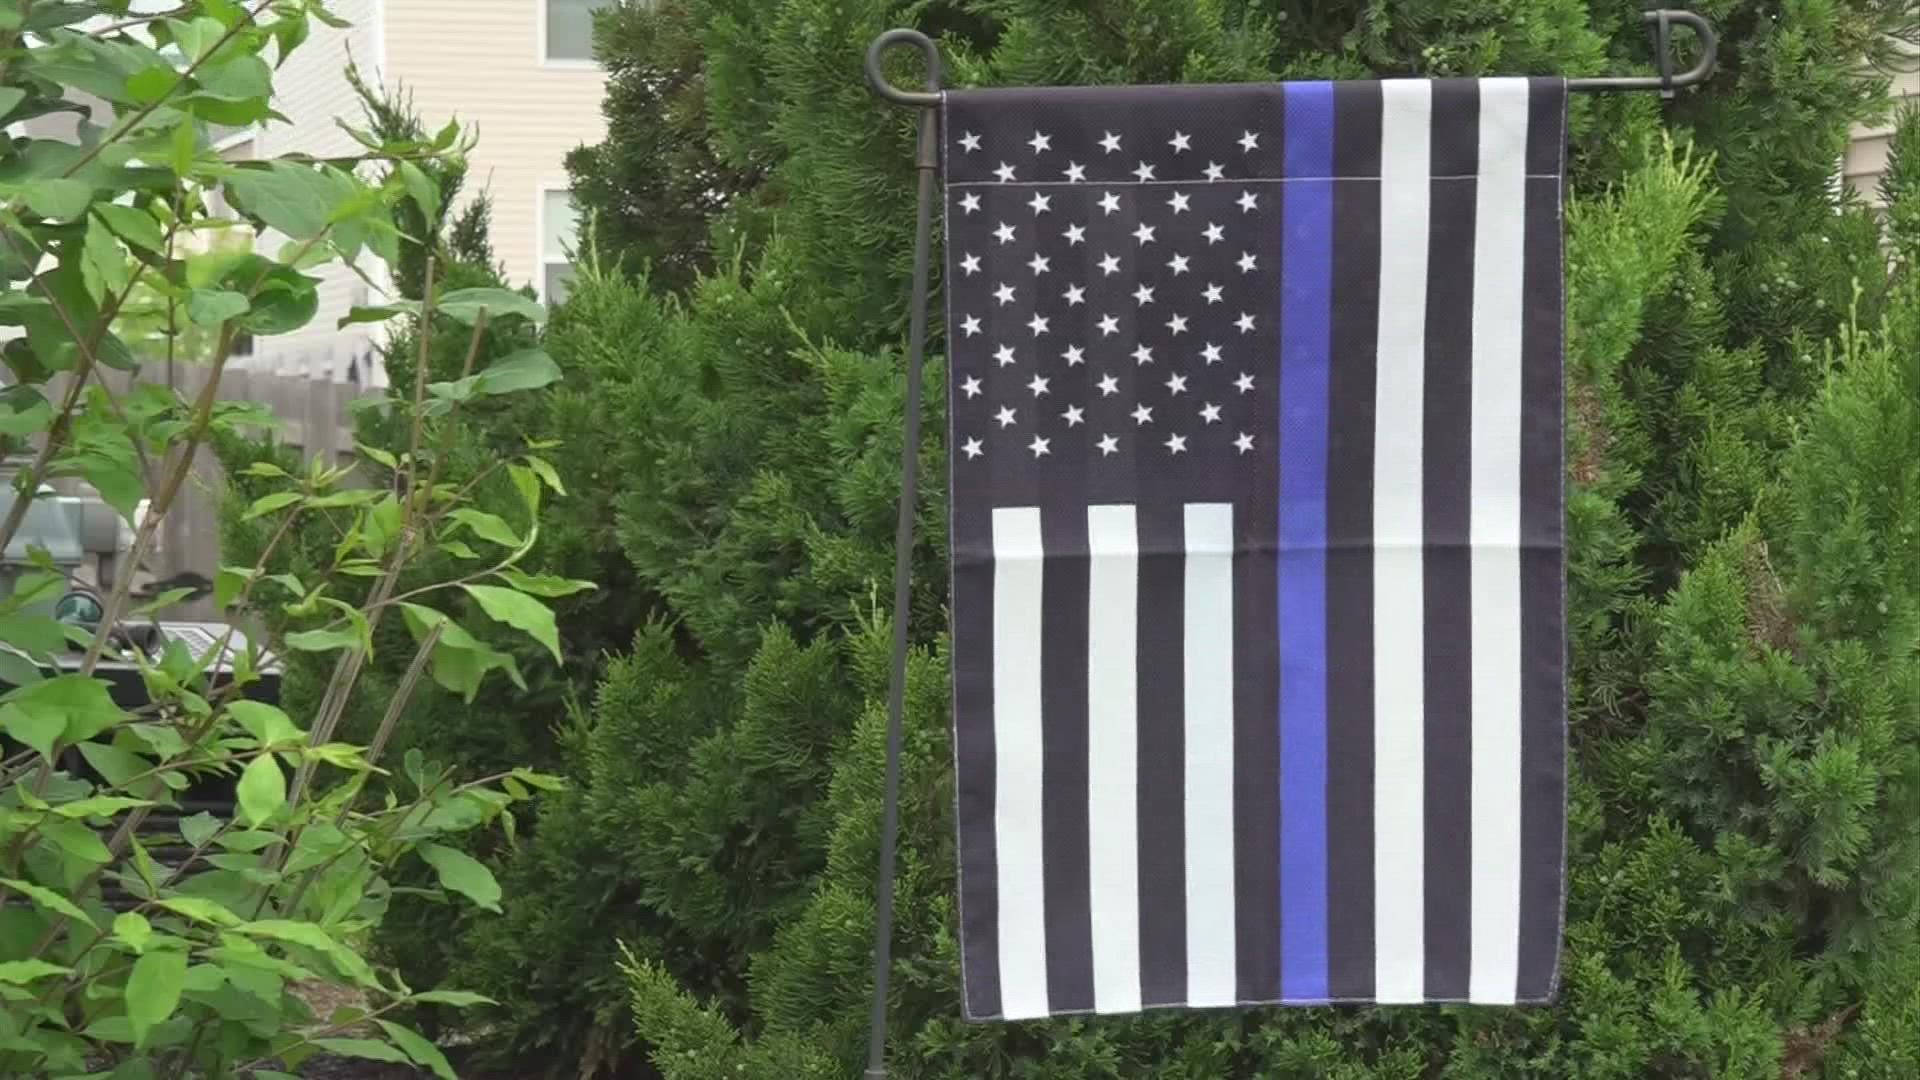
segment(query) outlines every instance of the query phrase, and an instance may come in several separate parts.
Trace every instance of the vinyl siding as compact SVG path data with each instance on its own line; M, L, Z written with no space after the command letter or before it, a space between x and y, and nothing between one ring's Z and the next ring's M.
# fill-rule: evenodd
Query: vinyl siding
M338 30L315 21L311 37L280 67L275 76L275 106L291 123L270 122L260 127L244 152L250 157L272 158L295 152L319 155L353 155L362 149L334 123L336 117L359 122L359 102L343 74L351 59L370 80L379 69L381 0L333 0L328 9L352 24ZM366 282L345 267L326 266L312 272L321 279L319 312L311 323L297 332L262 341L246 368L321 378L344 379L349 360L360 356L363 381L375 331L360 326L336 331L339 318L356 304L379 303L380 297ZM386 283L379 261L367 255L362 264L377 285ZM258 250L274 254L280 245L279 237L265 237Z
M567 184L564 156L577 146L603 139L605 127L601 112L604 74L591 64L547 65L541 59L542 0L384 0L388 68L413 95L417 108L431 126L455 117L477 131L478 141L470 156L469 191L485 188L492 197L492 244L512 283L539 285L540 192Z
M1894 119L1903 106L1920 103L1920 72L1899 72L1892 76L1890 90L1894 105L1885 122L1872 126L1862 125L1855 128L1842 164L1842 172L1845 182L1861 195L1868 204L1876 207L1882 204L1878 188L1886 167Z

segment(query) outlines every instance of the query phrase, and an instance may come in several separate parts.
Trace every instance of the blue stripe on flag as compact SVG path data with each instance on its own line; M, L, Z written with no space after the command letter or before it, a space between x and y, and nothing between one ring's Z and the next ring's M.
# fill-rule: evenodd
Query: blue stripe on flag
M1334 96L1331 82L1287 84L1284 101L1285 175L1298 181L1284 185L1280 329L1279 428L1278 614L1281 648L1280 699L1280 855L1281 993L1286 1002L1320 1002L1328 997L1326 622L1325 550L1330 346Z

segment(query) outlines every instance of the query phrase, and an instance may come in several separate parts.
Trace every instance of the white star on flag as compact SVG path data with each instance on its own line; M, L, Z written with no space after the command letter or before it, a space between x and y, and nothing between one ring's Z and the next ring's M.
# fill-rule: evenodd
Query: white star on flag
M975 336L981 332L981 320L976 316L969 315L963 317L962 328L964 335L968 337Z
M1138 243L1143 246L1155 240L1156 227L1142 223L1136 228L1134 235Z
M981 138L977 133L967 132L958 140L965 152L970 153L977 152L981 147Z
M1177 276L1189 271L1189 258L1183 255L1174 254L1168 264L1169 269Z
M1049 393L1050 379L1035 375L1028 384L1028 388L1036 398Z
M1098 385L1103 396L1112 396L1118 392L1118 381L1114 376L1108 375L1102 378Z
M1155 167L1147 162L1141 161L1134 171L1137 180L1144 183L1151 181L1155 178Z
M1259 147L1259 137L1256 133L1249 130L1245 131L1239 142L1244 152L1250 152Z
M1068 406L1061 414L1069 427L1076 426L1084 422L1082 408L1077 406Z
M1171 453L1176 454L1182 453L1186 451L1186 440L1184 436L1176 435L1171 435L1164 445L1168 448Z
M1049 446L1050 440L1036 435L1033 437L1029 448L1036 458L1050 453Z
M1071 345L1064 351L1063 358L1069 367L1084 364L1084 351L1080 346Z
M1011 243L1016 239L1017 231L1015 227L1008 223L1003 222L996 228L995 235L1001 244Z
M1132 355L1139 367L1153 362L1153 351L1151 347L1143 344L1136 347Z
M1098 442L1098 446L1103 456L1111 455L1117 451L1118 445L1118 441L1114 436L1107 434L1102 437Z
M1239 269L1244 273L1250 272L1257 267L1257 258L1250 252L1243 252L1243 255L1239 258L1238 263Z
M1002 282L995 290L995 297L1002 306L1013 302L1016 294L1015 287Z
M1036 154L1051 148L1050 136L1036 130L1032 138L1028 143Z
M962 449L970 459L977 458L983 454L984 450L980 439L976 438L969 438L964 443Z
M1211 284L1204 290L1204 298L1208 304L1219 303L1223 301L1223 290L1221 286L1217 284Z
M1016 363L1015 352L1011 346L1002 345L996 351L995 358L999 366L1009 366Z
M963 195L961 199L961 206L963 211L968 214L976 213L980 208L981 202L980 197L977 193L969 192Z
M981 392L981 380L977 377L970 377L962 382L962 390L968 398L978 397Z
M1219 422L1221 409L1218 405L1207 402L1199 412L1205 423L1210 424Z
M1050 322L1048 318L1035 314L1029 321L1029 327L1035 337L1048 333Z
M1051 209L1051 196L1035 192L1029 201L1029 205L1036 216Z
M1100 266L1105 276L1110 276L1120 270L1120 260L1109 252L1102 258Z
M1254 385L1254 378L1249 374L1243 372L1235 381L1236 388L1243 394L1250 391Z
M1029 267L1036 276L1050 271L1050 260L1043 256L1035 254L1029 262Z
M1252 332L1255 327L1255 320L1254 316L1248 313L1242 313L1236 323L1237 327L1243 334Z
M1015 167L1008 163L1002 162L995 171L996 175L1000 181L1004 183L1011 182L1015 179L1016 173Z
M1186 377L1177 374L1170 376L1165 384L1172 395L1177 395L1186 391Z
M1172 148L1173 153L1178 154L1190 148L1190 136L1177 130L1169 141Z
M1003 429L1016 423L1016 417L1013 409L1003 406L996 415L995 419Z
M967 254L962 261L962 269L965 274L970 276L979 272L981 264L980 257L975 254Z
M1137 426L1143 426L1152 422L1152 408L1143 404L1136 407L1131 414L1135 421Z
M1206 364L1211 365L1221 362L1222 358L1222 348L1216 344L1209 343L1202 349L1202 357Z
M1085 181L1085 168L1082 164L1075 162L1070 162L1065 170L1065 180L1070 183L1079 183Z
M1120 197L1112 192L1105 192L1098 203L1105 214L1110 215L1119 211L1121 207Z
M1220 243L1224 238L1224 231L1222 227L1216 223L1210 223L1203 235L1204 235L1210 245Z
M1257 208L1258 204L1258 198L1252 191L1243 191L1238 200L1238 204L1243 212L1250 212Z
M1135 288L1134 297L1138 306L1142 306L1154 302L1154 288L1149 286L1141 285Z
M1119 326L1117 318L1110 314L1102 316L1098 326L1103 336L1111 336L1119 332Z
M1063 235L1071 247L1085 242L1085 227L1077 224L1073 224L1068 226Z
M1187 331L1187 318L1177 314L1172 316L1166 324L1172 336L1177 336Z
M1107 130L1099 143L1104 151L1110 154L1119 151L1121 147L1121 137L1113 132Z
M1078 285L1069 285L1062 297L1069 306L1077 306L1084 303L1085 288Z
M1254 446L1254 439L1252 435L1243 432L1235 439L1235 445L1240 453L1244 454L1251 451Z
M1220 165L1210 161L1205 170L1205 176L1208 181L1219 181L1224 179L1224 168Z
M1169 199L1169 205L1175 215L1189 211L1190 196L1184 193L1175 192Z

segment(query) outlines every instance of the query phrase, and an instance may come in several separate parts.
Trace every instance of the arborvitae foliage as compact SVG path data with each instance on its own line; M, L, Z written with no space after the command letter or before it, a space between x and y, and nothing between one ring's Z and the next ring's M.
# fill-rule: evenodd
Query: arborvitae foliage
M1911 1076L1920 1039L1920 865L1916 853L1920 520L1920 289L1905 280L1920 210L1913 124L1894 139L1890 264L1874 216L1829 183L1850 123L1874 118L1886 88L1863 61L1911 18L1879 0L1723 1L1709 8L1723 31L1721 75L1669 106L1650 95L1577 98L1573 107L1567 265L1572 776L1568 916L1562 997L1552 1009L1272 1009L969 1027L958 1020L940 394L928 403L903 791L892 1064L900 1077L1388 1077ZM481 1042L512 1075L597 1071L680 1078L848 1076L857 1071L865 1024L883 744L888 595L912 221L911 117L873 101L860 77L864 46L882 28L910 22L940 33L954 83L968 85L1647 70L1648 42L1635 4L1548 0L1307 3L1290 0L663 0L657 17L623 10L603 21L600 44L623 101L610 142L575 159L586 210L619 225L546 336L568 379L558 404L496 437L556 437L571 498L544 528L569 575L623 574L562 627L621 652L583 709L484 699L462 715L477 730L556 725L574 788L549 801L502 866L508 915L423 927L472 985L501 1000ZM660 201L694 189L734 192L701 223ZM604 269L652 262L659 280Z

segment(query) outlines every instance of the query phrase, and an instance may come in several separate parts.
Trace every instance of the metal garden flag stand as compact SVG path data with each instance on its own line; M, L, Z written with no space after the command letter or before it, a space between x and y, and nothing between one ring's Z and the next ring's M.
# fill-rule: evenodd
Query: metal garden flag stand
M883 1078L909 591L935 172L944 165L947 227L954 716L964 1014L973 1021L1257 1004L1549 1002L1556 986L1564 901L1565 780L1562 209L1567 92L1662 91L1702 83L1714 68L1716 35L1698 14L1651 11L1657 77L1463 79L943 91L937 47L916 30L889 30L869 47L866 74L879 97L918 110L918 198L868 1078ZM881 60L895 43L924 53L925 91L888 84ZM1675 75L1669 33L1679 23L1697 36L1698 62Z

